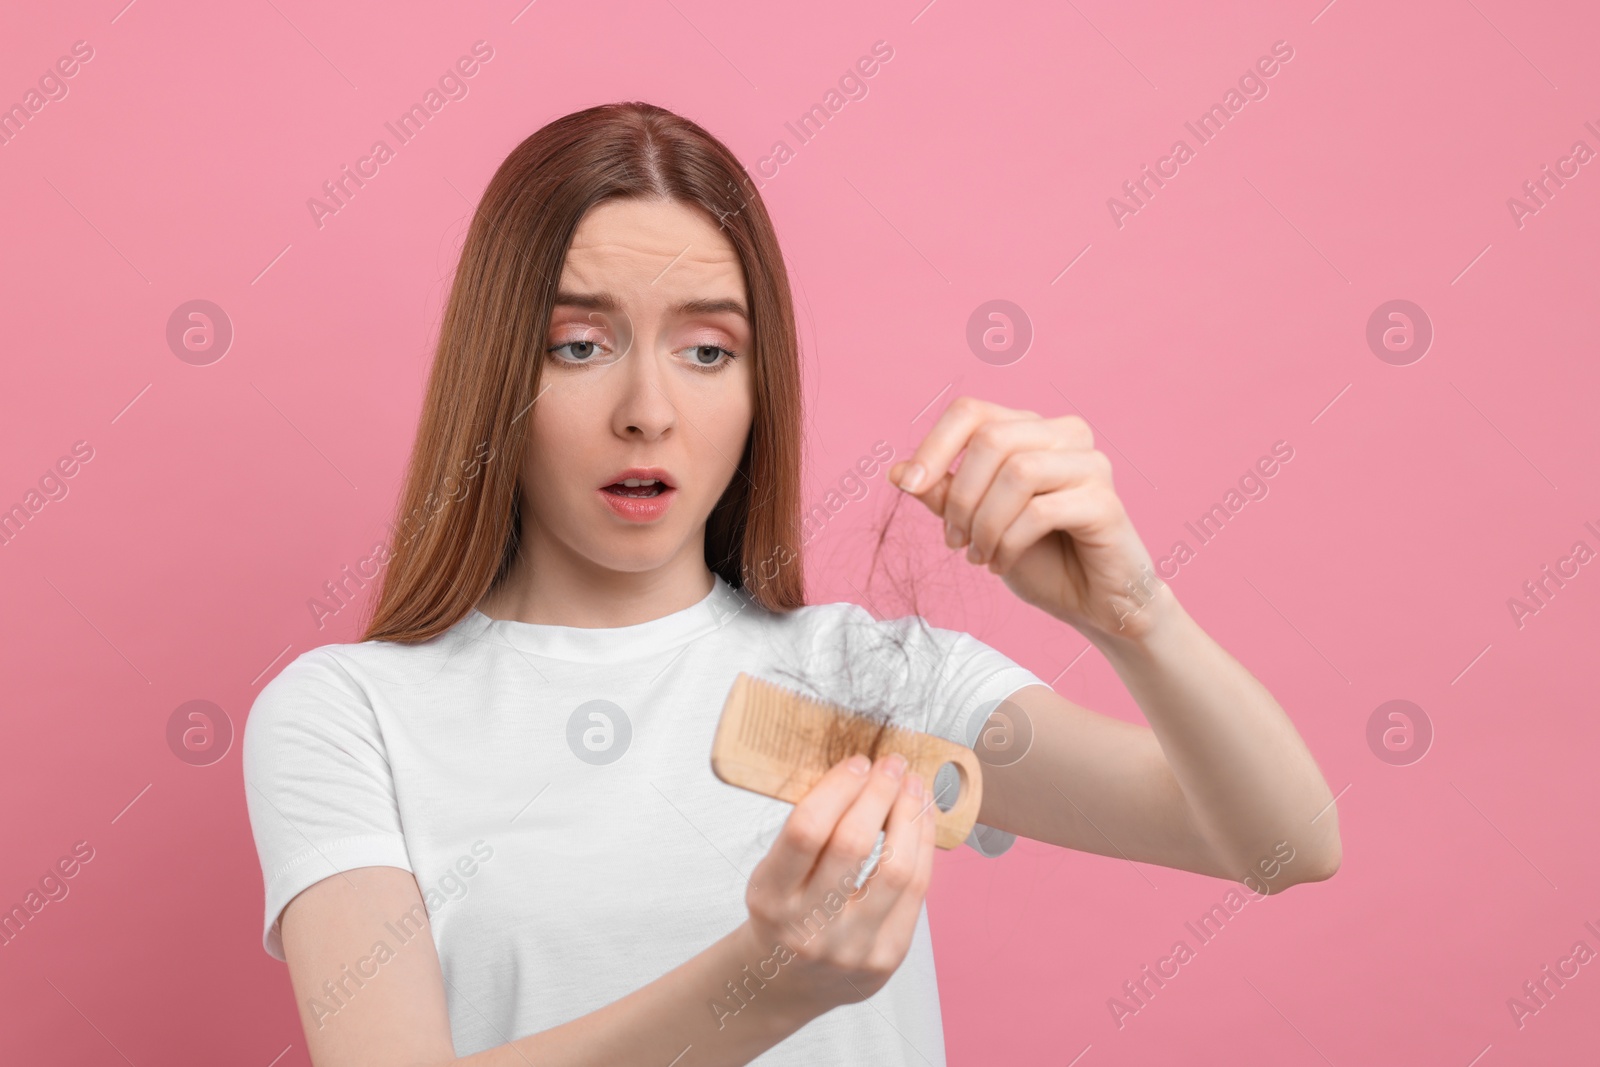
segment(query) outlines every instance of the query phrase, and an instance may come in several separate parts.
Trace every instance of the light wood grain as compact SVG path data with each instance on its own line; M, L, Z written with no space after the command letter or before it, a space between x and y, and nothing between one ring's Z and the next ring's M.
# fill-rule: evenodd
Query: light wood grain
M740 671L730 689L716 730L711 757L712 770L723 782L791 803L796 803L837 760L852 754L841 749L830 757L824 746L831 725L867 721L848 709L825 703ZM884 730L875 754L878 758L897 751L907 759L907 772L919 772L927 788L928 802L936 819L936 846L948 850L961 844L971 832L982 800L981 764L971 749L931 734L891 725ZM940 812L931 795L936 772L947 761L956 765L960 779L958 796L949 811Z

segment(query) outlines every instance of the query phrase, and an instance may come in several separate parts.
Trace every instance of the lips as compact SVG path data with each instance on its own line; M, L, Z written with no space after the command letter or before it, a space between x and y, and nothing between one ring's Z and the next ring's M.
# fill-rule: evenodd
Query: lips
M608 483L600 487L601 491L614 496L641 499L653 498L675 489L677 484L664 469L635 467L621 471Z
M618 473L609 483L598 488L597 494L613 514L630 523L650 524L659 521L667 514L678 491L675 480L663 468L630 468Z

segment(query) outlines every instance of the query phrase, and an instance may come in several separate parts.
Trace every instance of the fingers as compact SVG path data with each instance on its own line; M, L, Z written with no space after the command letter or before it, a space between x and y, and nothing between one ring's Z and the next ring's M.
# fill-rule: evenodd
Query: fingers
M828 846L840 819L856 800L869 781L870 762L865 755L857 754L831 767L797 803L780 831L779 842L783 847L773 848L752 875L752 881L764 886L771 883L775 889L786 892L803 884L814 868L824 848Z
M898 825L890 825L889 838L894 840L897 830L906 837L904 849L897 842L891 855L886 845L885 854L890 860L873 876L881 885L882 903L889 907L880 924L880 945L909 945L931 881L935 852L937 808L933 805L931 787L918 802L908 807L909 812ZM902 809L897 804L896 815Z
M986 565L991 572L1000 575L1006 574L1029 549L1051 533L1067 531L1074 546L1080 546L1092 538L1098 540L1103 523L1119 505L1114 502L1108 506L1102 495L1091 487L1081 486L1036 496L1002 535Z
M1070 527L1036 528L1031 522L1012 531L1021 521L1040 518L1040 508L1031 507L1040 496L1057 492L1083 489L1088 499L1099 499L1094 487L1110 485L1110 461L1099 451L1032 450L1012 453L1002 464L964 526L951 519L958 541L946 543L953 548L968 543L968 560L979 565L991 562L1004 536L1008 536L1007 547L1012 549L1014 559L1017 539L1030 532L1033 538L1020 546L1025 549L1050 530ZM947 515L957 510L950 504Z
M907 772L898 783L898 788L891 800L881 853L874 866L866 870L863 879L861 863L847 868L840 877L847 880L843 887L823 883L819 872L812 895L823 893L829 888L838 888L860 920L879 929L875 944L903 945L910 939L897 940L897 936L882 929L882 924L895 910L901 897L915 889L920 907L921 894L926 890L934 839L934 819L938 814L929 785L915 772ZM930 853L919 883L919 864L924 850ZM860 890L853 888L859 880Z
M791 969L805 996L829 1008L875 994L902 964L913 938L932 871L935 840L934 809L929 788L917 775L903 772L904 762L891 756L875 765L860 784L858 794L838 820L812 876L801 883L757 889L753 882L748 901L752 927L760 944L783 942L795 956ZM811 808L834 810L838 799L822 781L795 806L801 826L812 817ZM791 843L780 839L763 863L774 864L779 853L794 853L780 862L791 865L809 849L803 834ZM862 863L873 853L880 831L884 837L882 850L871 870Z
M1040 486L1040 476L1056 469L1048 466L1051 457L1062 454L1093 455L1089 449L1077 447L1071 420L1076 418L1069 415L1060 419L987 423L976 431L945 495L942 515L946 522L948 547L957 548L971 540L973 517L999 479L1003 479L1002 488L1026 495L1014 508L1018 511L1031 493L1060 487L1064 482Z
M969 534L973 513L1008 458L1016 452L1036 450L1090 451L1094 435L1087 421L1073 414L1045 420L1033 412L1014 410L963 395L952 402L908 460L894 465L889 471L890 481L913 495L947 523L947 544L954 548L968 542L957 534ZM960 456L960 467L952 473L949 468Z
M1039 416L1031 412L1019 411L963 395L950 404L904 466L898 465L900 475L894 479L896 485L908 492L918 495L937 483L940 476L947 472L979 426L988 421L1038 420Z
M874 763L865 787L840 819L818 863L812 880L822 891L839 885L841 877L847 875L852 885L861 872L863 863L877 846L879 833L884 830L887 817L901 792L906 760L900 753L892 753Z
M943 517L945 498L954 476L950 473L946 473L930 487L922 489L913 495L936 516ZM890 474L891 482L904 474L904 468L910 467L909 460L891 468Z
M935 805L931 783L921 781L919 776L911 775L892 809L886 833L884 856L872 877L886 890L886 903L891 903L903 892L914 887L923 852L927 851L931 862L936 817L941 813Z

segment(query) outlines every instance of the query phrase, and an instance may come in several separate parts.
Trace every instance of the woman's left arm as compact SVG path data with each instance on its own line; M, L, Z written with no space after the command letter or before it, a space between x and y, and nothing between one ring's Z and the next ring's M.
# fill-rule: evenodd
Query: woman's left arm
M1076 415L1050 419L962 396L951 403L910 459L892 467L889 478L946 521L946 543L998 575L1020 598L1076 628L1108 658L1151 725L1138 726L1082 708L1041 685L1023 688L992 715L988 726L1027 746L1022 757L986 758L980 823L1056 845L1239 880L1263 893L1329 877L1339 868L1341 850L1334 799L1303 739L1267 689L1201 629L1158 575L1111 484L1110 460L1092 447L1090 426Z

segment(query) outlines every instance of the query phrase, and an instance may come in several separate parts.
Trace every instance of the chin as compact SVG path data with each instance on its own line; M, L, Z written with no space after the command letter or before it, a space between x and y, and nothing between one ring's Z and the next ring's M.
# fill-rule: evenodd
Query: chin
M659 570L666 566L676 555L675 551L644 553L615 553L602 556L590 555L591 561L607 570L619 573L642 574Z
M678 555L683 546L683 539L673 532L660 527L652 528L639 527L631 530L595 532L583 537L575 548L594 563L609 570L631 573L647 572L664 567Z
M685 528L683 509L694 502L680 498L673 501L670 512L651 522L638 523L619 518L606 503L591 499L581 501L563 500L557 504L557 512L569 520L550 531L573 553L606 570L624 573L644 573L665 567L682 552L691 530Z

